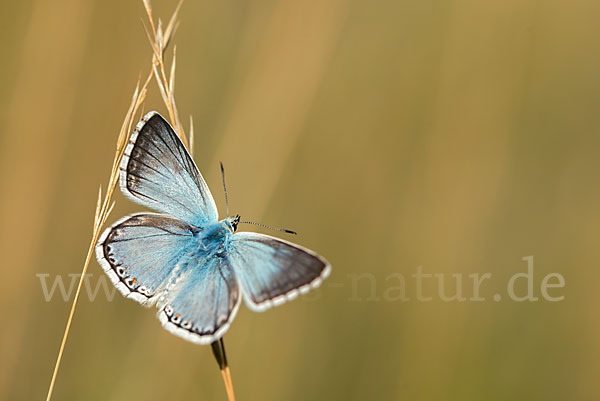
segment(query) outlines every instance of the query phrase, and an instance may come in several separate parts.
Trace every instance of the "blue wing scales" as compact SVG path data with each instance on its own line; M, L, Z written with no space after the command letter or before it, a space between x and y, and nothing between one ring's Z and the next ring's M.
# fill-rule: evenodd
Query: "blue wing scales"
M229 327L239 307L241 298L238 283L227 258L214 255L204 259L191 258L192 260L196 259L197 263L190 263L187 270L179 277L177 286L169 292L164 305L160 306L158 317L164 328L172 333L189 341L199 344L209 344L221 337Z

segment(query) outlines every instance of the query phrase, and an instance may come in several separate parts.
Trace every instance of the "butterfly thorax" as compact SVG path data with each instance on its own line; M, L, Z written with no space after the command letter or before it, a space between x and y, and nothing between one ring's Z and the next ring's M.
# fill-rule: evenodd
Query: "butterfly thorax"
M231 235L235 232L239 220L239 216L230 217L214 223L209 224L195 234L199 241L202 249L211 253L220 253L225 249L229 241Z

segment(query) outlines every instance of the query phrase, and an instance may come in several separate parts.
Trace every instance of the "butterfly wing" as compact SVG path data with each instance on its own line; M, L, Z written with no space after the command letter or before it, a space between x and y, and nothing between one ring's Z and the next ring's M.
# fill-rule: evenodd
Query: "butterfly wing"
M213 255L195 264L191 263L188 269L180 278L177 285L172 292L169 292L166 302L158 313L158 317L164 328L172 333L189 341L199 344L209 344L221 337L229 327L238 310L241 298L239 287L232 268L227 258Z
M147 306L152 305L156 299L167 291L170 281L174 279L180 269L180 264L193 243L193 236L192 227L181 221L168 216L155 214L136 214L124 217L103 232L96 246L96 257L102 267L118 290L125 296Z
M125 150L120 167L120 185L122 192L134 201L150 208L172 215L197 226L218 220L218 213L214 200L206 183L185 147L168 122L159 114L153 111L147 114L137 125Z
M296 297L300 293L304 293L317 286L329 275L330 265L326 260L309 250L292 243L273 237L261 234L248 232L240 232L233 235L233 240L228 244L227 256L240 283L246 304L253 310L262 311Z

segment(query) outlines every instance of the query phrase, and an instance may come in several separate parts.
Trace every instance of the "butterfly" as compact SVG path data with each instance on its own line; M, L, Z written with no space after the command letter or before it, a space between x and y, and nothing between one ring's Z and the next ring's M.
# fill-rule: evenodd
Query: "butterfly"
M106 229L99 238L95 249L98 262L121 294L148 307L156 305L159 310L158 317L163 327L171 333L197 344L209 344L219 339L227 331L239 308L242 297L251 310L262 311L285 302L316 287L330 274L330 263L312 251L290 242L266 235L252 232L237 232L240 215L219 220L215 202L207 185L189 153L169 123L155 111L147 113L137 125L126 147L121 161L119 182L121 190L129 199L161 213L139 213L125 216Z

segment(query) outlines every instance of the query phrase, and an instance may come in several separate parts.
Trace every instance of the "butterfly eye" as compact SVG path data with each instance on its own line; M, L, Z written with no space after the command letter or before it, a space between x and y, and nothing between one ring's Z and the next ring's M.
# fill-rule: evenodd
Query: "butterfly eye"
M128 278L130 279L126 280L127 285L131 288L133 288L137 281L136 278Z
M121 266L120 266L118 267L117 268L117 274L121 277L123 277L127 269Z
M179 323L181 320L181 316L180 314L176 314L172 319L172 322L176 324L180 324Z
M192 326L190 321L184 320L182 324L182 327L186 329L190 329L191 327Z
M170 306L166 306L164 309L164 310L168 317L171 317L173 313L173 308Z

